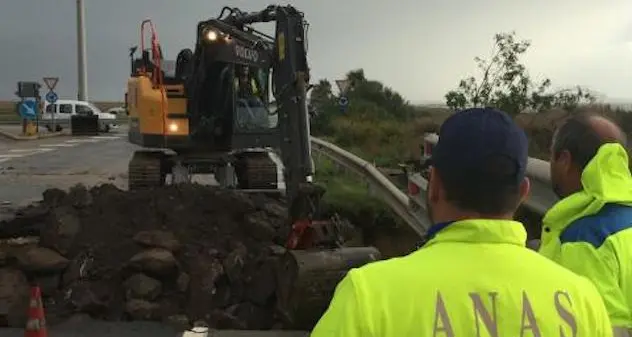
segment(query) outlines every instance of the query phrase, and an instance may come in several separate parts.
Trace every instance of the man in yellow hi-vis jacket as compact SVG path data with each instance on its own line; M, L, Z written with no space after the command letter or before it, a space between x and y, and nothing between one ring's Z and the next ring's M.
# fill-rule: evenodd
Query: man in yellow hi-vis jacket
M525 175L528 156L527 137L507 114L493 109L469 109L455 114L446 120L440 129L439 140L433 151L427 194L429 215L435 225L428 232L428 240L422 248L407 256L373 263L351 270L338 285L329 307L312 332L313 337L358 337L503 336L566 336L585 337L612 336L612 328L603 302L594 285L588 280L575 274L525 247L527 235L522 224L512 220L514 212L529 192L529 182Z
M615 123L598 115L585 114L572 117L555 132L551 150L551 179L554 191L562 199L550 209L543 219L540 253L576 273L590 279L601 293L609 313L610 320L616 328L614 336L628 336L632 323L632 179L630 172L625 135Z

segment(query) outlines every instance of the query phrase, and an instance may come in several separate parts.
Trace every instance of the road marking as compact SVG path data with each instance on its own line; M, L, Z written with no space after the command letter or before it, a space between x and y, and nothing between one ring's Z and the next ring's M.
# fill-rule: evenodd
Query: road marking
M64 142L66 143L94 143L102 141L99 139L72 139L74 140L68 140Z
M121 136L92 136L91 139L108 140L119 139L123 137Z
M0 155L0 158L3 158L8 159L24 157L26 155L20 154L3 154L5 155Z
M61 143L57 144L52 144L40 145L41 148L52 147L74 147L78 145L77 143Z
M6 162L7 161L11 159L12 158L0 158L0 163Z
M37 149L10 149L9 152L14 153L20 153L24 156L35 155L33 154L48 152L56 150L53 148L39 148Z
M31 152L35 151L36 152L40 150L38 149L10 149L9 152L16 153L20 153Z

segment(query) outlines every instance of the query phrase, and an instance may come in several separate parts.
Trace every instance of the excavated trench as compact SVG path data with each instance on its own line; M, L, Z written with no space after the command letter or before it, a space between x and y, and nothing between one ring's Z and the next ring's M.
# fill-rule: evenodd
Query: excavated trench
M286 210L282 201L261 195L222 190L214 187L190 184L143 191L123 191L112 185L103 185L88 189L80 184L67 191L51 189L44 192L42 201L18 211L14 219L0 222L0 326L24 327L26 317L30 284L38 284L42 290L48 324L53 325L75 314L86 313L95 318L106 320L157 320L185 327L197 321L203 321L211 327L229 329L289 329L276 311L278 277L276 266L287 255L283 245L287 237ZM361 228L350 231L348 241L351 246L373 245L382 250L384 257L405 254L413 249L417 241L392 229L376 230L375 219L352 219L360 223L373 222L371 229ZM328 298L324 298L314 311L321 311ZM312 312L310 318L319 317L322 312Z

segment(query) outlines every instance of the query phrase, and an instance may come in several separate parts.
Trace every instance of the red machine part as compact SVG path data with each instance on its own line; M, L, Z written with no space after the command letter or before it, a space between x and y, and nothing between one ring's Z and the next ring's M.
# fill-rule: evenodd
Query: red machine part
M332 247L337 246L338 230L336 224L329 220L320 220L318 221L305 219L296 221L292 226L286 245L286 249L308 249L320 246L325 246Z
M163 128L162 133L166 134L166 123L165 98L165 94L163 84L163 78L161 66L162 64L160 46L154 23L149 19L145 19L141 24L140 39L141 37L141 52L145 52L145 30L147 26L149 26L151 37L150 37L152 60L155 68L152 71L152 82L155 89L159 89L161 92L161 108L163 119ZM144 69L145 73L148 69Z

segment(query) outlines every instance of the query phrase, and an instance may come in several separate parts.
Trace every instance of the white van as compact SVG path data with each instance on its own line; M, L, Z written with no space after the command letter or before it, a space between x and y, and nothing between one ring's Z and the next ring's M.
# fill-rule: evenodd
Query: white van
M97 115L99 118L99 132L107 132L118 127L116 120L116 116L111 114L102 112L98 107L91 103L86 101L70 100L58 100L53 104L46 102L44 106L44 112L41 117L41 123L50 131L59 131L65 128L70 128L70 118L74 115L83 115L88 116ZM53 116L55 127L53 130Z

